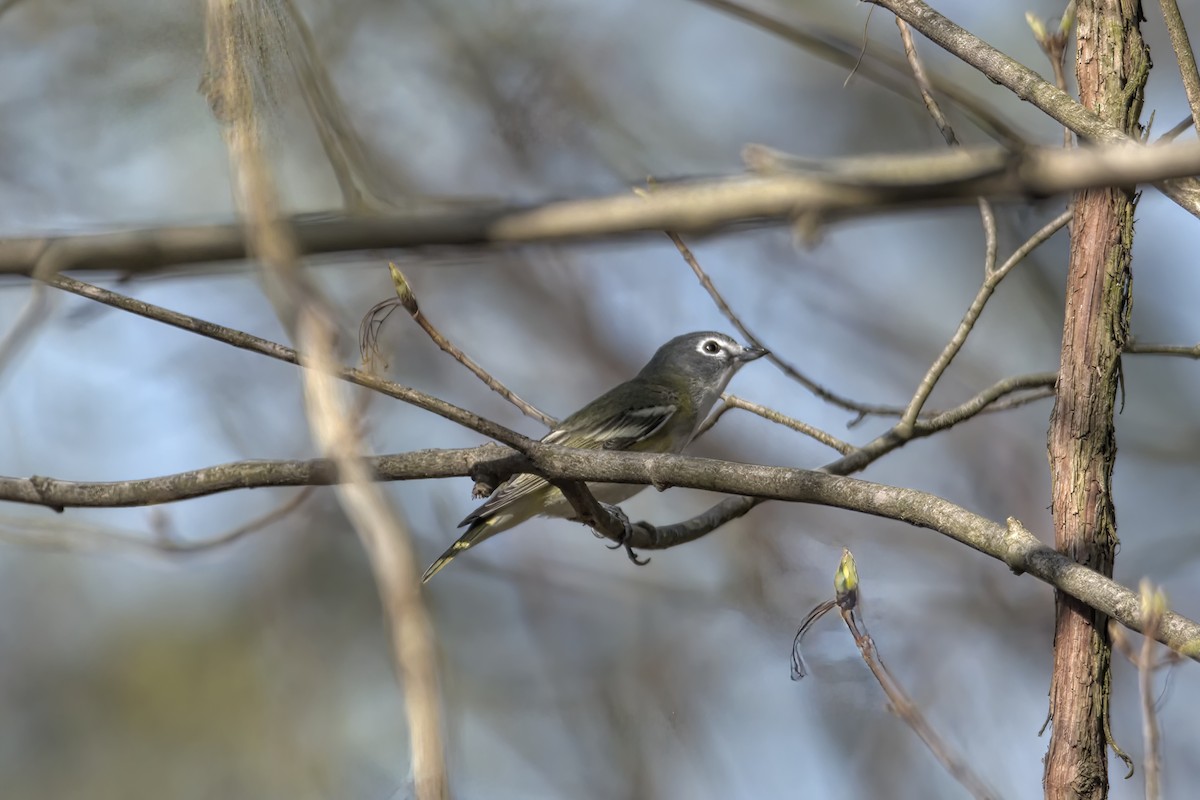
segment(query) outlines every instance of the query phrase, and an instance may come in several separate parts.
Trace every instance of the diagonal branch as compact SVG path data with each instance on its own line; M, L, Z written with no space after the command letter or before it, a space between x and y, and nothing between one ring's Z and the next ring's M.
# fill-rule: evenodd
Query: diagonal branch
M1019 98L1032 104L1080 136L1095 143L1117 144L1135 141L1125 130L1104 120L1030 69L954 23L921 0L865 0L871 4L883 7L905 21L932 41L966 63L974 67L990 79L1014 92ZM1200 217L1200 182L1195 177L1180 177L1155 183L1156 188L1194 216ZM1135 68L1149 70L1148 61Z
M1182 80L1192 113L1192 120L1198 133L1200 133L1200 75L1193 50L1176 0L1160 0L1163 16L1179 66Z
M248 351L284 362L303 366L297 350L245 332L207 321L64 276L60 275L49 282L53 286L116 308ZM341 380L367 388L430 412L520 450L532 440L516 432L445 401L358 369L340 367L337 375Z

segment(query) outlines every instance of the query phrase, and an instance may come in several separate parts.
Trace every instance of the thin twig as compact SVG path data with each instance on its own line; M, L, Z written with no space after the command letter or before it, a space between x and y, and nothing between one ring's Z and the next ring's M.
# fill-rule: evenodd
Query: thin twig
M1193 116L1190 114L1157 139L1154 144L1157 146L1166 144L1173 141L1190 128L1193 127Z
M866 664L889 700L890 710L909 726L950 774L976 799L997 797L936 732L916 705L886 667L858 609L860 584L854 557L845 547L834 579L835 599L821 603L811 611L801 625L793 641L792 656L792 678L797 681L807 674L800 647L802 638L812 625L829 611L837 607L855 642Z
M1054 379L1055 373L1046 373L1044 377L1045 383L1042 388L1024 387L1022 391L1028 390L1028 393L1020 395L991 403L981 413L997 413L1022 407L1054 396ZM941 415L936 415L929 421L932 423L938 421ZM922 429L926 423L919 422L917 426L918 430Z
M951 339L923 377L897 428L899 435L909 435L914 429L924 405L936 384L961 349L988 301L998 285L1026 256L1056 233L1072 219L1072 211L1064 212L1036 232L1024 243L998 268L988 273Z
M733 409L723 401L718 404L708 417L698 428L696 433L693 437L693 441L701 437L713 428L725 413Z
M1055 77L1055 86L1065 94L1068 89L1065 67L1065 61L1068 48L1068 37L1075 20L1075 0L1070 0L1062 15L1055 25L1053 33L1047 30L1046 22L1031 12L1026 12L1026 20L1034 35L1035 40L1050 63ZM1063 148L1072 147L1072 133L1070 128L1064 125L1063 130Z
M842 38L838 33L818 29L812 20L805 19L803 25L794 25L755 9L727 0L695 0L700 4L714 8L800 47L830 63L852 69L857 74L906 99L912 99L901 76L905 69L904 60L890 53L873 51L869 55L874 61L862 61L862 48ZM1029 137L1016 130L987 103L945 77L935 77L935 86L940 93L949 99L984 132L1007 147L1020 148L1030 144ZM875 62L883 64L890 72L882 71Z
M1143 580L1141 586L1141 609L1145 627L1144 637L1136 662L1143 723L1145 788L1145 800L1158 800L1160 793L1160 773L1161 765L1159 735L1154 695L1155 655L1155 643L1162 616L1166 609L1166 600L1161 591L1156 591L1148 580Z
M1192 118L1198 133L1200 133L1200 75L1193 50L1176 0L1160 0L1164 20L1177 58L1182 80L1192 113Z
M151 536L96 526L59 518L53 520L0 518L0 534L7 534L17 543L42 547L73 549L82 547L101 548L126 548L168 556L184 556L220 548L278 522L293 512L315 493L317 485L306 485L280 505L232 529L213 536L185 539L178 536L169 528L158 528Z
M909 25L897 16L895 20L901 36L904 52L924 106L948 145L952 147L960 147L960 142L933 95L928 75L916 51Z
M948 146L953 147L961 146L958 138L933 95L933 88L927 72L917 52L909 26L897 16L896 23L900 33L906 58L917 85L923 104L941 133ZM990 274L995 267L998 251L998 233L994 211L990 202L985 197L979 197L978 202L985 238L985 261L984 275Z
M1057 372L1043 372L1011 377L999 381L958 406L935 415L931 419L918 421L914 426L913 437L927 436L953 426L987 410L1007 410L1025 405L1031 402L1053 396L1053 390L1057 377ZM1005 403L997 402L1009 395L1030 390L1037 390L1030 395L1011 399Z
M820 429L767 407L732 395L722 395L725 407L719 412L723 414L730 409L739 409L747 411L777 424L782 425L805 435L845 455L855 450L855 446L836 437Z
M49 282L53 286L89 299L235 347L287 363L303 366L296 349L241 331L143 301L59 274ZM337 375L340 379L385 395L430 412L522 451L532 440L512 430L445 401L362 370L342 367Z
M1142 344L1131 340L1123 349L1123 353L1182 357L1196 359L1200 358L1200 344L1190 345Z
M228 544L277 522L291 514L307 501L315 493L317 486L306 486L275 508L245 523L217 536L201 539L183 540L176 537L157 537L153 543L154 548L170 554L190 554L208 551Z
M441 350L449 355L469 370L487 386L528 416L552 428L557 424L557 420L541 411L509 389L445 337L421 311L416 297L408 280L394 263L388 262L398 297L382 301L370 309L360 324L360 347L365 363L370 361L369 354L378 354L378 336L384 322L397 306L403 307L417 324Z
M859 403L827 389L802 373L794 366L781 358L773 348L766 347L760 339L752 333L728 303L699 263L694 254L679 234L667 231L668 236L720 311L750 344L768 350L766 358L786 375L801 385L815 396L838 407L858 413L860 420L868 415L886 415L897 411L891 407Z

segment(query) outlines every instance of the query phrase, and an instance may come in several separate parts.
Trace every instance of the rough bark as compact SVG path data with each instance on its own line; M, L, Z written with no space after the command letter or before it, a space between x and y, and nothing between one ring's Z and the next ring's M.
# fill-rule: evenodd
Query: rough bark
M1130 259L1136 194L1126 189L1087 190L1075 196L1061 361L1049 437L1056 547L1073 559L1111 577L1117 541L1110 477L1115 457L1114 406L1118 388L1121 350L1127 337L1131 278ZM1050 705L1053 729L1045 765L1044 785L1046 798L1105 798L1108 792L1106 725L1110 672L1110 650L1105 617L1059 591L1056 598L1056 623ZM1138 0L1084 0L1078 4L1076 69L1082 103L1110 123L1138 137L1142 93L1149 67L1149 56L1139 31L1141 12Z

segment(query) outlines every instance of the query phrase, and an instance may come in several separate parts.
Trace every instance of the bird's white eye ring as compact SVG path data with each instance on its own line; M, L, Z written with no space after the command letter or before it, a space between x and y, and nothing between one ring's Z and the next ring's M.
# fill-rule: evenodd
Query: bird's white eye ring
M702 347L704 352L711 355L715 355L721 351L721 347L717 341L712 339L705 341Z

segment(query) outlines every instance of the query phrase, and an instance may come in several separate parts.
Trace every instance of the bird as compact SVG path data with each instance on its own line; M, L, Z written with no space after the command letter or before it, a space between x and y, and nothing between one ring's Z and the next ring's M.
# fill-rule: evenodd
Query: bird
M680 335L663 344L635 377L613 388L562 421L540 440L544 443L584 449L625 450L637 452L679 453L688 445L730 381L742 366L769 353L759 345L743 345L721 332L703 331ZM458 524L468 530L428 567L421 579L424 584L466 550L535 516L574 517L574 509L558 489L536 475L519 474L499 485L490 498ZM598 501L614 506L641 491L645 486L617 484L587 484Z

